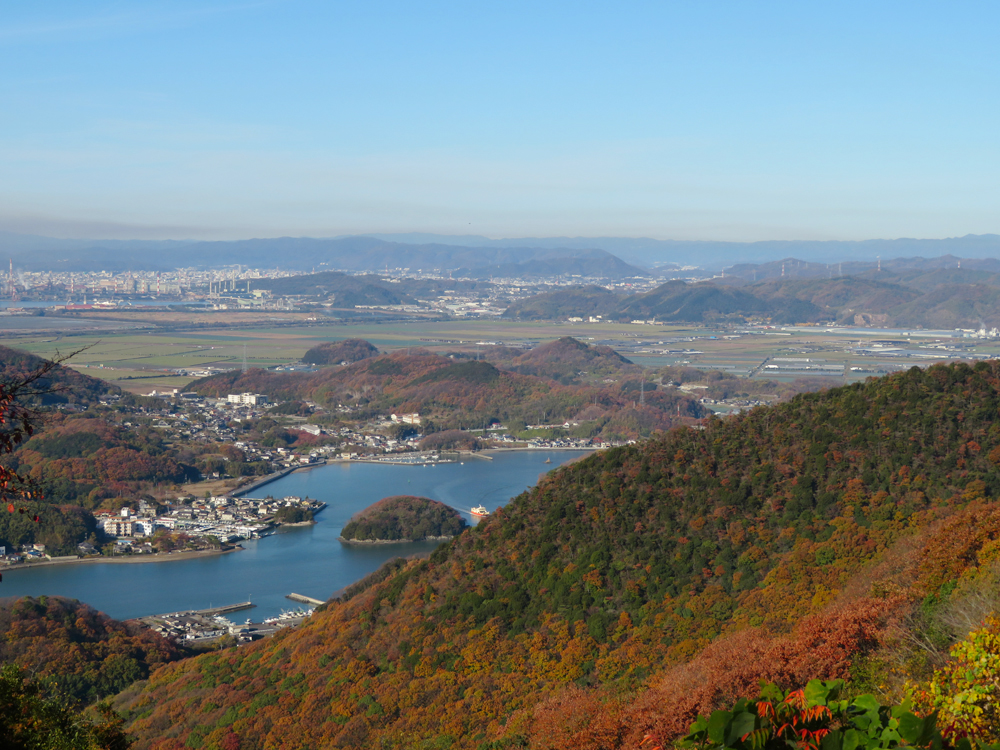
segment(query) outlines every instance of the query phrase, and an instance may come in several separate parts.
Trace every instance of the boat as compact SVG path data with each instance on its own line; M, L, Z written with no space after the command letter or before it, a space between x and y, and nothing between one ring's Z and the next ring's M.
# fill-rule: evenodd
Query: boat
M551 464L551 460L552 459L548 458L542 463L549 464Z
M471 515L475 517L485 517L490 515L490 512L483 506L482 505L471 508Z

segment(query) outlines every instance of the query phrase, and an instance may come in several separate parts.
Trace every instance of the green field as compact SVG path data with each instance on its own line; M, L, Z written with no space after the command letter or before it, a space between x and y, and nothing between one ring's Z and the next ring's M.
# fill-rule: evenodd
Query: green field
M177 369L196 370L209 367L240 368L245 358L249 367L265 367L298 362L307 349L317 344L347 338L364 338L383 351L420 347L438 352L475 351L484 341L512 345L541 343L570 335L591 343L609 343L638 364L653 368L679 363L701 368L721 368L743 376L760 367L766 359L777 357L839 367L838 372L802 373L827 378L832 384L852 381L906 366L931 364L937 350L925 349L929 357L860 356L849 349L878 340L880 331L850 334L803 327L743 336L734 330L694 327L617 324L522 323L493 320L420 321L275 325L263 320L260 326L235 329L224 325L214 330L207 326L191 332L171 331L68 333L49 331L0 339L0 343L48 358L80 350L70 361L78 370L138 392L164 388L182 388L196 376L175 373ZM896 342L905 347L969 344L968 340L944 338ZM965 351L970 354L996 356L1000 349L995 342L981 341ZM795 373L761 371L759 375L784 380L796 377ZM940 352L942 361L959 352Z

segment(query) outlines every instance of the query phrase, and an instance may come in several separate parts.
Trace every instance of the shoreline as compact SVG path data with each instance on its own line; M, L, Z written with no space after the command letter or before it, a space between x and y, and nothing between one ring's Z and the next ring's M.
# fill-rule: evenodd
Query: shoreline
M442 542L451 540L455 538L454 536L426 537L420 540L409 540L405 539L393 540L366 540L348 539L338 536L337 538L340 543L350 545L375 545L408 544L416 544L428 542Z
M0 567L0 573L5 573L21 570L26 570L43 567L66 565L93 564L139 564L174 561L216 556L244 550L243 546L237 545L228 549L163 553L158 553L146 555L127 555L111 557L88 557L75 559L49 560L40 562L22 563Z
M244 493L249 493L294 473L309 471L334 464L366 463L371 464L420 466L453 463L460 463L465 459L493 460L491 456L509 452L571 451L585 453L599 452L608 448L604 447L553 447L543 446L537 447L520 446L516 447L497 447L485 448L478 451L458 451L460 457L454 460L432 461L423 463L401 460L382 460L391 454L361 458L327 457L316 463L287 468L261 478L251 483L224 491L220 496L229 497L240 496ZM199 494L198 483L189 485L192 494ZM400 453L401 458L413 453Z
M504 447L486 448L476 452L476 454L484 454L488 455L509 452L538 452L551 451L560 452L564 451L585 452L598 452L606 449L592 446L586 447L557 447L553 448L547 447Z
M538 447L521 446L517 447L497 447L485 448L478 451L458 451L460 458L435 461L420 462L389 459L385 458L395 454L381 454L377 456L361 458L326 458L326 465L337 463L361 463L391 465L404 465L417 466L459 463L466 459L492 460L493 455L511 452L558 452L569 451L586 453L599 452L607 448L590 446L584 447ZM321 464L308 465L294 471L312 468L318 468ZM399 453L400 457L415 455L412 453Z

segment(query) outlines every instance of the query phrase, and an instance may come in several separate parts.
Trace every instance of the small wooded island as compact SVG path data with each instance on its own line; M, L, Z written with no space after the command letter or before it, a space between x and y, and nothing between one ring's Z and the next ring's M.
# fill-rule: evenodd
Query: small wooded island
M341 531L341 540L350 543L383 543L448 539L460 533L467 527L467 523L457 511L442 503L428 498L413 496L392 496L380 500L354 516Z

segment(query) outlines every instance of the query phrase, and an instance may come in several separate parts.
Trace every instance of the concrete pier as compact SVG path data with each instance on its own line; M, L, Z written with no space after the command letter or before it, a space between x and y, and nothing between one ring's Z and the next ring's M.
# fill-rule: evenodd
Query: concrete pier
M188 611L184 611L160 615L152 615L147 617L172 617L188 615L189 616L203 616L208 617L235 612L252 608L256 606L250 600L245 602L199 610ZM141 620L146 618L137 618Z
M326 603L320 600L295 593L291 593L285 596L291 600L312 605L313 606L319 606Z

